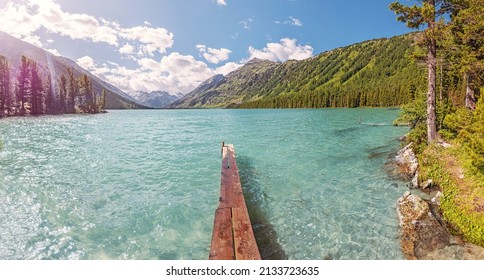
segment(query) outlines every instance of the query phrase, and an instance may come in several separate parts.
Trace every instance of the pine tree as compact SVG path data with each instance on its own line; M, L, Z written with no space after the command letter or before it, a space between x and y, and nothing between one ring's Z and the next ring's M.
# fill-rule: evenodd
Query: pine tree
M427 50L428 81L427 104L427 132L428 144L437 140L436 115L436 74L437 52L437 40L440 36L441 24L436 20L447 12L448 12L448 1L444 0L422 0L422 6L405 6L398 2L391 3L389 8L395 12L398 15L397 20L406 23L407 27L415 29L419 29L423 25L427 24L427 28L423 33L423 40Z
M87 75L83 75L80 81L81 87L83 91L84 99L84 111L87 112L93 113L97 111L96 104L95 95L92 88L92 83Z
M465 100L465 106L475 111L477 101L479 94L479 87L484 84L484 3L482 0L453 0L450 29L451 40L446 46L447 50L450 54L448 58L452 64L464 78L464 82L466 87Z
M23 115L26 113L25 104L26 104L29 97L30 89L30 78L29 63L30 61L24 56L22 56L21 60L21 64L19 69L19 73L17 77L17 99L20 104L21 108L20 109L20 114Z
M75 108L76 102L75 103L75 98L78 92L78 89L77 82L74 76L73 69L69 67L70 68L67 68L68 77L68 81L67 90L68 88L67 95L67 112L70 113L74 113L76 112Z
M10 111L10 106L11 106L10 102L9 102L11 98L10 95L11 94L10 89L10 68L8 60L4 56L0 56L0 117L4 116L5 114L5 110Z
M56 98L51 79L51 75L49 72L47 77L45 89L46 89L45 96L45 113L48 114L55 114L57 113Z
M34 60L29 62L30 68L31 85L30 92L30 103L31 105L30 114L35 115L39 115L44 113L44 93L43 89L42 80L39 74L37 64Z
M103 88L101 96L100 108L99 111L102 111L106 109L106 90L107 89Z
M62 74L60 78L59 89L59 93L58 112L61 114L63 114L67 112L67 80L64 74Z

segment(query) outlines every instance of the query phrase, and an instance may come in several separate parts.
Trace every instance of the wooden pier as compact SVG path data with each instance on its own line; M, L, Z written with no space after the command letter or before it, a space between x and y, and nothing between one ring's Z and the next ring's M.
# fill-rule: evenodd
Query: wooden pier
M222 156L221 183L219 205L215 212L214 224L209 259L212 260L260 260L261 258L253 232L244 197L235 156L234 146L230 144L225 145L222 141Z

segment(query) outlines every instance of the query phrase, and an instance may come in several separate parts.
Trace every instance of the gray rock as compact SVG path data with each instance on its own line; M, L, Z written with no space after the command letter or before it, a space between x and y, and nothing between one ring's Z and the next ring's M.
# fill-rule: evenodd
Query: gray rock
M441 199L443 195L442 191L441 193L439 190L431 200L431 204L432 203L437 206L440 206L441 202Z
M411 181L411 188L417 188L419 187L418 180L419 173L418 170L417 170L414 175Z
M420 183L419 186L422 189L426 189L431 188L434 184L432 179L429 179L425 181Z
M423 259L432 260L484 260L484 248L478 246L470 243L466 243L464 244L457 244L453 245L437 250L426 255Z
M397 212L399 220L401 232L401 246L403 253L407 259L421 259L433 251L443 249L450 244L450 235L445 227L442 226L439 222L432 214L428 204L417 195L407 192L397 201Z
M407 175L409 178L413 178L418 168L418 161L411 147L413 143L411 143L406 146L398 151L395 160L401 172Z

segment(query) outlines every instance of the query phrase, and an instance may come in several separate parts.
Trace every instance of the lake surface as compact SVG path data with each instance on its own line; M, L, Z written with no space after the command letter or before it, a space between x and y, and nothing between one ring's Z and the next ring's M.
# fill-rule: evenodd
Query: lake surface
M406 133L406 128L390 126L400 111L385 109L321 109L317 110L171 110L111 111L107 114L54 116L0 119L0 136L3 146L0 156L0 259L208 259L214 214L218 201L220 182L220 141L234 144L249 211L254 215L255 229L271 236L258 236L290 259L401 259L395 203L405 190L406 183L389 178L384 169L388 156L399 148L398 137Z

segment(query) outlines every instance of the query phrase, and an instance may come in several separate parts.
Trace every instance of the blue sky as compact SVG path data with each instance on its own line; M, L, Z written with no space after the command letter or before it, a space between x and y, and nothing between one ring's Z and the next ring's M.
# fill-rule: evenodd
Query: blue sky
M139 90L146 91L161 90L173 93L186 93L211 76L219 73L226 74L255 57L282 62L288 59L304 59L332 49L371 39L399 35L410 31L405 26L395 20L395 16L387 7L392 1L383 0L361 1L354 0L338 1L314 0L98 0L75 1L71 0L0 0L0 29L15 36L52 52L70 58L88 70L128 92Z

